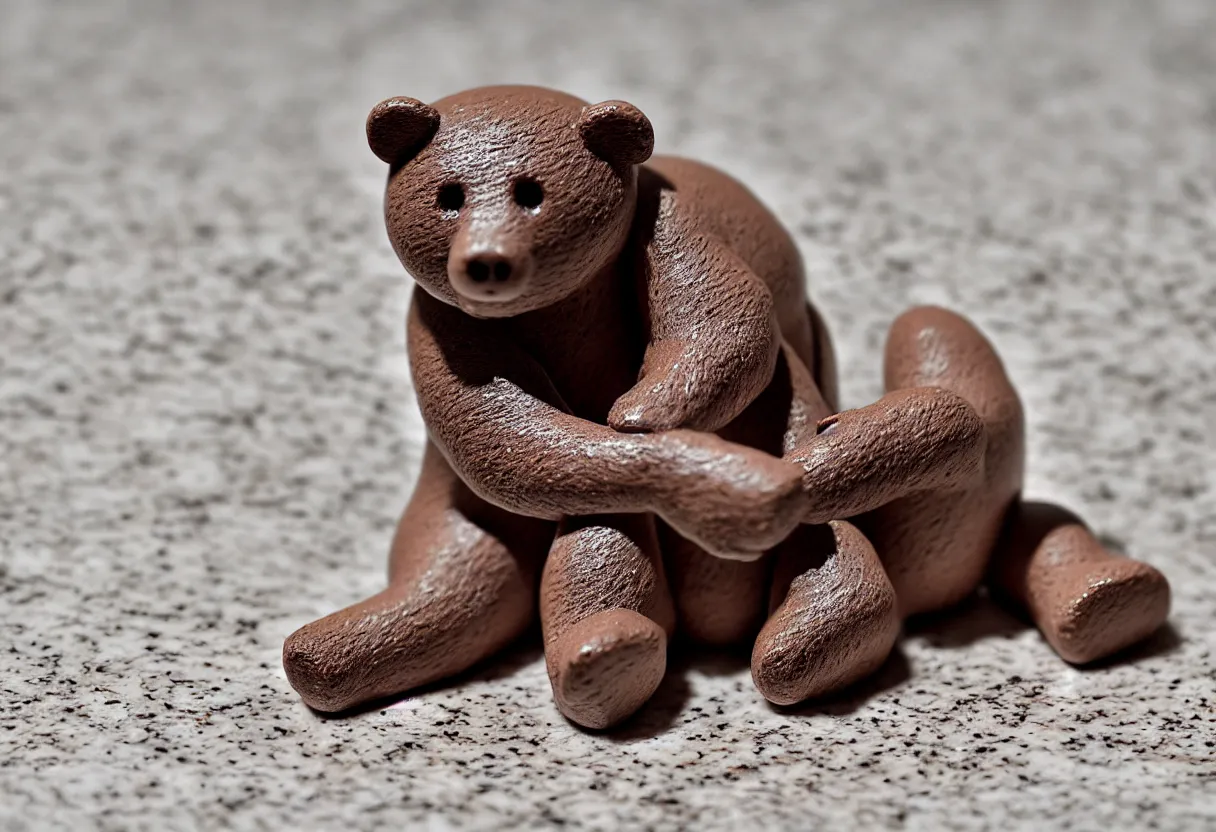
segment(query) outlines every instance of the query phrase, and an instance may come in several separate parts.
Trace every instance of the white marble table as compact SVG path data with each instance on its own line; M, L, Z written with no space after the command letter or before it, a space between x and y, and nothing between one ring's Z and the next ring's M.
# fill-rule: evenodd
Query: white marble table
M1201 0L1157 4L908 2L903 4L647 3L185 3L0 1L0 827L11 829L659 828L1199 829L1216 827L1216 441L1216 6ZM739 658L697 656L679 661L652 706L617 735L580 734L556 714L534 643L456 684L345 720L320 719L297 702L278 665L281 639L297 625L379 588L389 534L417 469L421 428L406 376L401 322L409 283L388 249L378 212L383 171L360 136L367 108L390 93L426 97L506 79L563 87L588 98L628 97L652 116L661 149L702 156L742 176L789 222L808 261L813 293L836 331L849 405L877 395L880 340L893 315L913 302L942 302L973 316L999 345L1029 410L1029 493L1073 506L1110 540L1166 571L1176 590L1172 627L1127 660L1083 672L1059 663L1034 632L986 601L911 629L897 657L864 689L831 704L779 713L760 701Z

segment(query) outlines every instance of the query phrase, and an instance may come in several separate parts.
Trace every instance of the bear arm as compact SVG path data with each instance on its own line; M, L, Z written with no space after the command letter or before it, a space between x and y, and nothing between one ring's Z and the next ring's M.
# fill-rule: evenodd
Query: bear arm
M616 401L608 417L609 424L618 431L651 432L683 428L715 432L731 422L767 387L775 368L781 337L770 290L719 238L697 232L659 233L647 248L644 268L650 335L639 382Z
M667 465L665 443L646 435L629 436L571 415L543 369L519 347L493 331L492 322L476 321L417 289L409 312L407 333L412 377L428 434L464 482L479 496L506 510L547 520L572 515L653 510Z
M790 399L783 444L783 459L803 469L803 489L808 498L804 523L821 523L860 515L896 500L927 489L949 487L973 478L981 468L986 439L984 425L972 407L958 395L935 387L896 389L870 406L834 414L806 365L789 344L784 342L773 386Z

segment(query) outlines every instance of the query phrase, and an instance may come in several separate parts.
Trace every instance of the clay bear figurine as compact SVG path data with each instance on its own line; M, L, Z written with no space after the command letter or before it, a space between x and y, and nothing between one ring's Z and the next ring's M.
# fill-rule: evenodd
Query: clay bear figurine
M660 685L673 634L715 644L752 643L753 681L766 698L782 705L829 694L872 672L886 659L905 617L954 605L987 580L994 591L1026 611L1062 658L1080 664L1107 656L1155 631L1169 612L1169 586L1157 569L1107 552L1080 520L1055 507L1021 502L1023 423L1021 404L992 348L967 320L938 308L913 309L894 322L885 350L885 397L870 406L837 414L834 362L827 329L807 300L801 259L789 234L745 187L717 170L682 158L652 157L652 126L637 108L618 100L593 105L548 89L503 86L471 90L428 105L404 97L374 107L366 124L371 149L390 166L384 211L391 244L417 284L407 322L412 375L429 436L419 481L395 535L386 591L294 632L283 647L287 677L309 706L336 712L454 675L506 646L540 617L546 660L558 708L573 722L596 729L613 725L636 711Z

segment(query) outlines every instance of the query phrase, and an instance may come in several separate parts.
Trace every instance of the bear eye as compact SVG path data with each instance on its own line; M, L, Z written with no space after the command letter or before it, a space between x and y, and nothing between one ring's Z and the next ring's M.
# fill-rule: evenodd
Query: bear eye
M450 183L442 186L438 191L437 200L439 207L443 210L449 212L458 212L463 206L465 201L464 188L458 183Z
M513 192L514 201L521 207L531 210L538 209L543 200L543 190L540 184L531 178L521 178L515 182Z

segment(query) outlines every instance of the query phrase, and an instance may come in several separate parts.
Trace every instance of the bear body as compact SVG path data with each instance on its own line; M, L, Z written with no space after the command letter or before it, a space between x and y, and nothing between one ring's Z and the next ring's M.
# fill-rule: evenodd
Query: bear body
M654 267L653 261L672 257L672 249L686 244L689 237L703 235L722 245L723 255L738 259L749 273L740 282L757 277L771 296L779 338L795 346L796 353L811 367L815 362L813 326L809 317L801 259L791 238L769 211L739 182L706 165L674 157L655 157L638 170L638 207L629 237L615 262L587 290L550 306L504 320L509 336L540 363L575 416L608 425L611 407L637 383L649 337L645 279ZM630 429L622 406L613 422L619 429ZM763 348L775 360L777 338ZM664 427L688 426L681 421Z
M311 707L333 712L450 676L500 649L540 617L553 693L562 712L582 726L606 728L638 710L663 679L668 641L678 631L700 642L753 644L752 675L765 697L785 704L828 693L867 675L886 659L904 616L953 605L990 575L995 588L1028 610L1057 651L1072 661L1089 661L1144 636L1165 618L1169 590L1155 569L1107 554L1074 517L1020 504L1023 415L992 347L966 321L940 309L913 310L896 322L887 346L887 395L872 406L837 414L834 366L827 330L807 301L801 258L783 226L744 186L712 167L651 153L654 136L644 114L622 101L591 105L564 94L532 87L487 87L426 104L402 97L381 102L368 117L369 144L390 167L384 212L391 245L418 283L407 323L412 375L430 437L419 481L393 542L388 590L293 633L283 652L289 679Z

